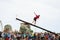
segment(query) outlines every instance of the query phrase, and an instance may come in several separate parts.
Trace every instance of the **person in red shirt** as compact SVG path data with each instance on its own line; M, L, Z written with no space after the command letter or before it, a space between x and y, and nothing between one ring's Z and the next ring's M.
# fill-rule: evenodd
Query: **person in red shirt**
M7 36L5 40L9 40L9 38Z
M35 17L33 18L33 22L32 23L36 24L36 20L39 19L40 15L37 15L34 11Z

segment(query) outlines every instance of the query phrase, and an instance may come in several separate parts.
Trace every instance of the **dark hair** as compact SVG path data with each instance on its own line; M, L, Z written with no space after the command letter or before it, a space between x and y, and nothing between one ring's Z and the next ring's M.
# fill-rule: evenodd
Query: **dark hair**
M39 14L38 16L40 16Z

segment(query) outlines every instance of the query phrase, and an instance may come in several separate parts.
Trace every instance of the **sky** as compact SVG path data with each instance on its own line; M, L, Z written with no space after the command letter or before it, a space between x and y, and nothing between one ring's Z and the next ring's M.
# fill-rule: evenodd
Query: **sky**
M18 18L26 21L32 23L33 19L35 15L34 16L34 12L36 12L36 14L40 15L40 18L37 20L36 25L38 25L40 27L44 28L53 32L60 33L60 0L0 0L0 19L2 22L3 27L7 24L11 25L14 31L15 30L19 30L20 26L20 24L21 22L16 20L16 14ZM43 30L36 28L32 26L31 25L31 29L35 32L43 32ZM1 24L0 26L0 31L1 29Z

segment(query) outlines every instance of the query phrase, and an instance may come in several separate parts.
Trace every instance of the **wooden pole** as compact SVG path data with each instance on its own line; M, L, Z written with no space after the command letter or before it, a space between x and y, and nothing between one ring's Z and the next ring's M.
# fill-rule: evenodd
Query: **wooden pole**
M27 24L31 25L35 27L43 30L49 32L56 35L59 35L53 32L43 28L33 24L22 20L18 18L15 19L18 20Z

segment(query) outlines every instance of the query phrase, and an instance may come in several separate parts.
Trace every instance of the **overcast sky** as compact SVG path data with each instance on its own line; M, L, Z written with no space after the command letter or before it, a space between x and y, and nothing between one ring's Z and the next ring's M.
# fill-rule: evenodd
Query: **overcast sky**
M0 19L2 22L3 26L7 25L5 24L10 24L12 26L13 30L16 30L14 29L19 30L20 24L20 22L15 19L17 14L18 18L22 19L23 20L27 21L31 23L33 20L34 15L35 17L34 12L37 12L35 13L41 15L40 19L37 21L36 25L37 25L44 28L57 33L58 32L59 34L60 30L60 0L0 0ZM35 31L33 32L41 32L43 31L39 29L32 26L31 29Z

